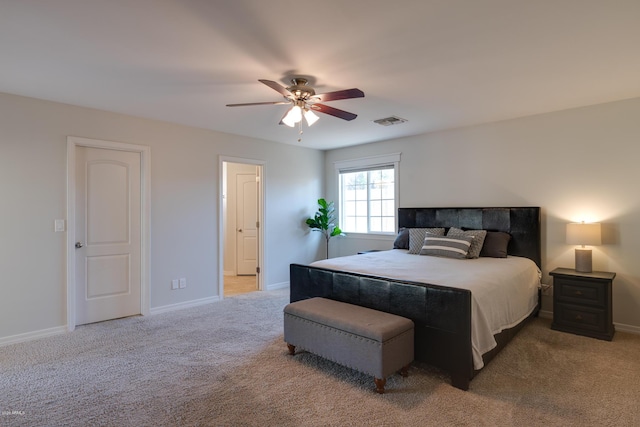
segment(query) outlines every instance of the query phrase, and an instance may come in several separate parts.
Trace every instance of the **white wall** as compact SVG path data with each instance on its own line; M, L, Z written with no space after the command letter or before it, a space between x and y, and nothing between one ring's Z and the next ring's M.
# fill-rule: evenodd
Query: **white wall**
M400 207L540 206L543 210L542 231L544 282L550 283L548 272L555 267L574 267L574 247L565 244L565 223L582 220L602 222L603 226L603 245L593 249L593 269L617 272L613 290L614 320L619 328L640 332L640 196L638 189L640 149L640 98L442 132L328 151L325 156L326 192L328 199L337 201L337 185L333 162L372 155L402 152L400 167ZM361 249L391 247L391 240L367 240L348 235L332 243L332 255L352 254ZM543 310L551 310L551 297L543 297Z
M66 137L76 136L151 146L151 309L218 296L218 251L219 155L265 161L265 287L288 282L289 262L312 262L318 250L318 241L310 237L303 218L314 211L317 197L322 193L323 154L319 151L67 105L0 93L0 269L2 276L0 303L0 343L13 341L66 325L66 233L54 233L53 219L66 219ZM187 277L188 287L179 291L169 289L171 278Z

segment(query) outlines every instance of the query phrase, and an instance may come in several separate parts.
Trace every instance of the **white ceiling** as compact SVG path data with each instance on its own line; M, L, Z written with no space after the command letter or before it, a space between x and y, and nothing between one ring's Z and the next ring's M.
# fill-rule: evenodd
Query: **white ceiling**
M0 0L0 92L22 95L320 149L327 149L637 97L640 97L640 0L627 0L172 0ZM296 130L277 124L288 106L260 106L229 108L224 104L283 100L280 95L257 80L274 80L288 87L290 76L312 76L317 93L356 87L365 92L365 98L327 102L330 106L359 114L351 123L325 114L313 127L305 129L301 143ZM408 119L407 123L383 128L371 121L393 115Z

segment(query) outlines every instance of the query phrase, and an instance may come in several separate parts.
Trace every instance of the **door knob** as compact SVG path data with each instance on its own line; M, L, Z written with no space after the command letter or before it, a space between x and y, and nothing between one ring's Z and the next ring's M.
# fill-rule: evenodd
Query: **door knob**
M83 244L82 243L78 241L78 242L75 243L75 248L78 249L83 247Z
M242 229L238 229L238 232L242 232L243 230Z

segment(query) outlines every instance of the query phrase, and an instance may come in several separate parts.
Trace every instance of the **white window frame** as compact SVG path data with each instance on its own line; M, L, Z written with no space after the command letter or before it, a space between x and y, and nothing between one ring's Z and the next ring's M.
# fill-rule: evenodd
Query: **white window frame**
M336 182L338 193L337 217L340 218L339 227L342 222L342 206L343 202L342 195L342 187L340 181L340 174L342 173L383 168L392 166L394 170L394 223L397 224L397 210L400 205L399 192L399 168L401 156L401 152L382 155L371 156L355 159L338 161L334 162ZM395 235L395 229L394 232L369 232L363 233L347 232L347 235L357 234L362 236L369 235Z

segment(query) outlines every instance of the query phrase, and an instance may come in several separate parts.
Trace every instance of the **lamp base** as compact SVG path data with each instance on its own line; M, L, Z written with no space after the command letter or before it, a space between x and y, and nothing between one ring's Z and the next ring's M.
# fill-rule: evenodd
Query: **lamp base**
M592 250L588 249L576 248L575 251L575 270L578 272L588 273L592 272Z

